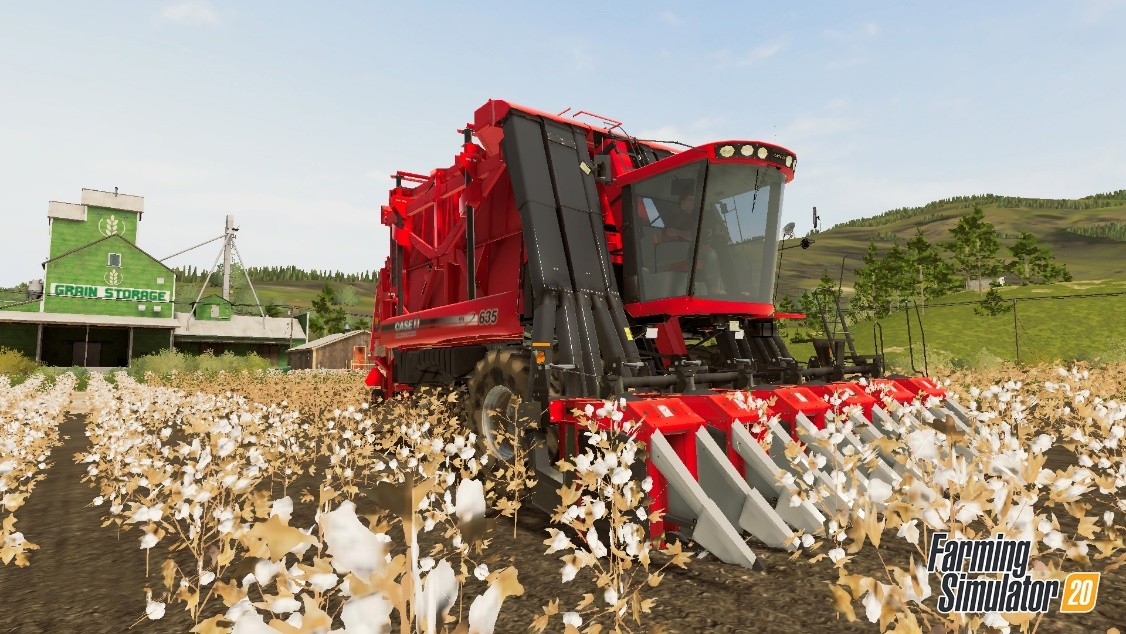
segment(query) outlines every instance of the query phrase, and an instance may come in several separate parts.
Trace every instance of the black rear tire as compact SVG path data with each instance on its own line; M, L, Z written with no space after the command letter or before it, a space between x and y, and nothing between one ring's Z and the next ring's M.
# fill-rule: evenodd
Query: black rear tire
M530 374L530 357L526 350L513 348L489 351L477 364L468 383L468 395L466 407L470 422L470 429L477 434L479 446L489 454L491 458L507 463L514 459L515 451L509 441L497 439L497 430L502 429L513 435L518 431L515 425L518 420L517 403L526 401Z

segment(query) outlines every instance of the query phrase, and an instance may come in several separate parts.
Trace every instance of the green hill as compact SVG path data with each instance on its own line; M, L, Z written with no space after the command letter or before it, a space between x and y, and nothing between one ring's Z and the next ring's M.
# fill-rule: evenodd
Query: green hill
M873 217L856 219L837 225L814 236L815 243L809 250L789 249L783 255L778 294L794 296L815 285L826 268L836 280L840 272L842 257L846 258L844 280L846 291L851 284L852 270L861 265L861 259L869 243L874 240L883 251L891 247L897 237L904 243L919 227L930 242L949 240L949 231L962 215L978 204L984 211L986 221L994 225L1002 238L1002 255L1009 255L1004 247L1011 245L1022 231L1030 232L1052 251L1058 260L1066 265L1075 280L1110 280L1126 278L1126 245L1122 222L1126 215L1126 190L1119 191L1076 199L1038 199L988 195L963 197L933 202L921 207L892 210Z
M327 282L302 280L300 281L284 281L254 282L254 289L261 303L267 305L273 304L294 307L294 315L311 307L313 301ZM375 290L375 282L352 282L330 281L328 284L339 290L346 288L352 289L342 293L349 301L344 304L345 311L354 315L370 318L373 311ZM179 282L177 290L177 298L178 310L184 310L198 295L201 282ZM243 280L241 284L233 284L233 301L237 304L241 303L250 304L254 301ZM205 295L221 293L220 288L213 279Z

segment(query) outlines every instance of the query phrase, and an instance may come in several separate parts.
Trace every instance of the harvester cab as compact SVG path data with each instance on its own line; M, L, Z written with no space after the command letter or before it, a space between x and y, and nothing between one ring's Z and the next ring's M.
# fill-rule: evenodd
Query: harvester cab
M925 378L879 379L880 359L855 355L805 367L793 359L777 329L773 303L783 189L794 177L797 159L788 149L758 141L723 141L681 150L627 136L612 119L606 128L493 99L477 110L452 165L423 175L399 171L381 220L391 229L390 254L379 275L369 356L373 397L386 398L424 385L464 385L469 422L493 457L510 461L516 453L499 430L520 431L541 478L532 500L553 511L552 494L565 480L553 465L584 450L582 411L607 412L604 403L613 402L616 415L593 415L597 425L615 432L627 421L649 452L635 471L653 478L653 506L666 517L648 526L654 539L674 531L699 543L724 560L750 566L756 559L742 536L748 532L773 548L796 548L795 530L814 530L847 503L825 469L846 469L865 486L875 478L890 483L903 473L895 456L879 454L877 438L919 425L891 404L928 402L930 417L952 415L933 402L943 391ZM800 497L784 474L815 471L822 495ZM969 419L951 403L958 424Z

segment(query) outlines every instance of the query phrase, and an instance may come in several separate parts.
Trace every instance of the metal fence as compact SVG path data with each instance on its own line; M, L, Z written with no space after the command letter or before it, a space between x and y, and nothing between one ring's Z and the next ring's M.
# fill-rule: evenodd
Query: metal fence
M1126 291L1113 292L1004 298L998 315L980 315L973 310L981 306L981 300L929 303L924 306L911 302L893 314L874 322L858 322L851 327L858 348L881 350L892 364L909 370L926 372L935 365L972 365L1000 361L1027 363L1076 360L1105 361L1126 359Z

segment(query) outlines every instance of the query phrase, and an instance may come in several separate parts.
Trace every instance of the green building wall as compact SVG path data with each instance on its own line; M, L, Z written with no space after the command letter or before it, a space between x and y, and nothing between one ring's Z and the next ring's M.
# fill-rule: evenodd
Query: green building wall
M88 207L86 221L51 218L51 260L46 264L44 312L140 317L172 318L175 295L175 277L172 271L137 247L132 241L136 236L138 214L134 212ZM68 292L66 286L93 287L97 289L128 289L142 291L134 296L131 292L128 299L117 299L59 296L58 292ZM110 253L121 254L120 266L109 266Z

